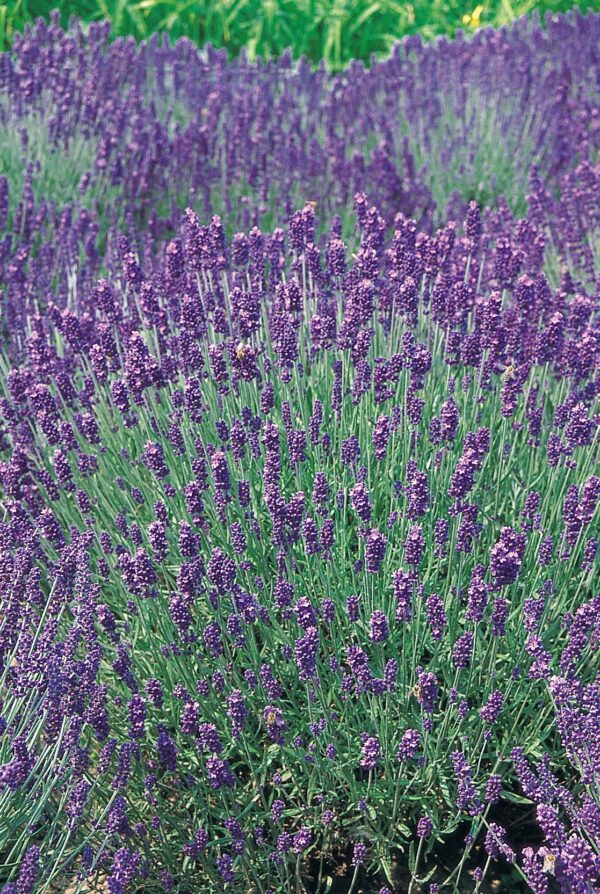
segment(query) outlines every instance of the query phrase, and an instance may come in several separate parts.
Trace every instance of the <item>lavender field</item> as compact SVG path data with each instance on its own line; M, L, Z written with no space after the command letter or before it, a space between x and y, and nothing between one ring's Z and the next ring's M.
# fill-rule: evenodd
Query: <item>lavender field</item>
M569 14L428 44L407 37L385 61L355 62L336 74L286 56L256 64L182 41L110 39L107 26L39 22L0 57L0 894L210 894L597 894L600 890L600 592L598 572L600 477L600 15Z

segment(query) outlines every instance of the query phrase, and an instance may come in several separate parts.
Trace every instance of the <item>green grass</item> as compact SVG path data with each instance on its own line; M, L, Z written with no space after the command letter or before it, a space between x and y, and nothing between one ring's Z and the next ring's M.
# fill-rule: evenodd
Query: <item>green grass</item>
M157 31L167 31L174 40L184 35L199 44L210 43L216 47L225 47L231 56L246 48L250 58L277 56L290 46L295 56L306 55L316 63L322 59L333 69L338 69L354 58L368 61L372 53L384 56L399 37L418 32L428 39L441 34L452 35L461 28L469 32L485 25L499 26L536 9L542 14L564 12L576 5L570 0L489 0L483 3L471 0L416 0L412 3L401 0L64 0L60 5L61 23L66 26L71 15L78 15L86 22L109 18L115 36L131 35L144 40ZM39 16L48 17L58 0L4 0L0 5L0 49L9 48L14 33ZM600 9L600 0L580 0L579 7L584 11Z

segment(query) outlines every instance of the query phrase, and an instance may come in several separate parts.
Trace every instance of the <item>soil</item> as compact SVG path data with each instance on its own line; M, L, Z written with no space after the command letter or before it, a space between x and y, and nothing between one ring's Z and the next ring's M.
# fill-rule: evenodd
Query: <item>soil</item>
M502 825L507 831L507 840L517 854L526 846L539 847L543 842L543 836L535 818L535 810L531 805L513 803L503 800L489 812L488 820ZM427 894L432 881L440 884L448 877L459 861L463 850L465 836L470 829L467 823L440 845L434 848L420 868L420 875L425 876L436 866L436 870L424 885L413 884L411 894ZM530 889L513 866L504 861L490 863L485 879L479 886L479 894L530 894ZM324 886L322 881L321 891L327 890L327 894L349 894L355 869L350 865L351 855L349 851L325 863L324 876L330 887ZM453 890L452 885L442 890L444 894L472 894L477 886L472 874L478 868L483 869L487 860L487 854L479 841L472 849L457 888ZM408 894L411 878L405 854L398 851L393 854L392 867L395 894ZM382 886L388 883L384 876L373 878L361 870L352 894L377 894ZM306 894L317 894L317 885L319 866L319 858L312 858L305 877Z

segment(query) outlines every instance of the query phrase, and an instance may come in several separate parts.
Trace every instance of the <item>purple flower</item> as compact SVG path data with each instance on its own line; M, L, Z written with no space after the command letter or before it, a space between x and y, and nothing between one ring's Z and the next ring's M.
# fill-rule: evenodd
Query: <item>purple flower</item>
M351 622L355 622L358 621L360 612L360 595L353 595L347 598L347 607L348 617Z
M237 738L245 725L249 714L249 710L239 689L234 689L228 697L228 715L232 722L232 731L234 738Z
M313 555L319 553L321 549L317 526L313 518L307 517L304 521L302 527L302 534L304 541L307 555Z
M437 640L441 639L445 628L447 625L447 618L442 600L438 594L431 594L426 601L427 615L429 626L433 639Z
M417 834L419 838L424 839L429 838L433 830L433 823L431 819L428 815L425 815L419 819L417 826Z
M495 723L501 711L504 701L504 695L498 690L494 690L490 695L485 705L480 710L480 715L485 722L491 724Z
M466 810L470 816L478 816L483 810L483 806L472 778L472 772L464 753L457 751L451 753L451 760L458 788L457 806L460 811Z
M350 466L358 464L360 456L360 448L358 439L355 435L351 435L349 438L342 442L341 449L341 460L344 465L348 465Z
M377 421L373 429L372 438L376 460L381 461L385 457L391 433L390 426L390 420L388 416L382 414Z
M303 827L293 836L293 849L295 853L299 854L308 849L312 843L313 837L312 832L307 827Z
M381 754L381 746L378 739L375 737L366 736L363 742L362 749L362 754L360 762L360 766L368 770L372 770L376 768Z
M206 759L206 769L209 782L212 788L217 789L225 787L233 787L236 783L236 778L230 766L228 761L214 756Z
M228 465L226 455L221 451L216 451L211 458L211 467L213 479L216 491L224 501L228 502L230 498L229 492L230 488L230 478Z
M370 625L370 630L369 634L370 638L373 642L383 642L387 639L389 632L389 626L387 618L384 612L380 610L376 610L371 614Z
M271 815L274 822L278 823L281 818L283 811L285 808L285 802L280 799L275 799L271 806Z
M216 866L222 878L225 883L234 883L235 877L233 870L233 859L231 855L224 853L216 859Z
M488 599L488 587L484 580L485 568L481 565L477 565L473 570L468 591L468 599L466 616L466 620L478 622L482 620Z
M489 826L485 839L485 849L492 859L498 860L501 855L510 863L514 862L515 858L515 853L506 841L506 830L501 826L493 822Z
M359 518L365 525L370 522L372 511L372 506L368 490L361 481L354 486L350 492L351 502L352 506Z
M223 654L223 646L221 636L221 631L219 625L215 622L210 622L205 628L203 634L203 638L207 649L211 655L215 656Z
M398 621L410 622L412 616L412 605L414 586L414 579L412 574L400 569L393 574L393 583L394 595L396 602L396 617Z
M490 571L497 588L513 583L517 578L522 562L526 544L526 534L520 534L510 527L502 527L500 537L492 549L490 555Z
M160 762L170 771L173 772L176 770L177 758L177 749L172 739L163 727L159 727L159 732L157 740L157 751Z
M309 599L305 597L301 597L297 602L294 608L299 625L306 631L310 628L315 628L317 625L317 614L314 607Z
M223 745L216 728L214 724L210 723L201 723L197 729L197 736L196 745L203 751L207 753L218 754L223 751ZM184 709L182 724L182 732L191 732L195 725L192 719L198 717L199 706L194 702L193 711L188 712Z
M543 856L531 848L525 848L523 851L523 871L533 894L548 894L549 888L548 876L545 871Z
M552 560L554 546L552 537L548 536L543 539L538 550L538 561L541 566L547 566Z
M584 483L581 494L581 499L576 511L577 516L582 525L588 525L592 522L598 502L600 498L600 477L593 475Z
M562 885L568 885L572 891L583 891L597 880L600 873L600 858L587 841L574 834L561 849L559 859L556 866L556 877Z
M166 465L162 445L156 442L147 442L144 449L143 460L147 467L161 480L169 476L169 471Z
M539 804L537 807L537 821L541 828L550 847L559 849L565 844L567 839L565 827L559 818L557 810L552 806L548 804Z
M82 816L91 786L86 780L81 780L76 786L71 795L65 809L66 814L70 817L70 826L75 827L80 817Z
M408 496L408 507L407 514L410 519L416 519L425 515L429 507L430 497L428 478L425 473L411 467L407 474L408 482L407 490Z
M304 637L297 639L295 643L295 657L299 672L299 679L303 681L307 681L316 675L316 666L318 653L319 641L318 631L315 627L311 627L307 631Z
M596 424L594 420L588 418L588 411L584 403L579 403L570 411L569 420L565 428L565 438L570 448L589 446L592 442L595 434Z
M420 525L413 525L410 529L404 544L404 559L407 565L418 567L421 563L425 547L425 541L423 535L422 529Z
M463 669L469 666L472 660L474 641L474 636L471 631L467 631L456 640L453 650L452 657L454 665L457 669Z
M506 600L502 597L498 597L494 601L492 616L492 634L495 636L506 636L506 622L508 614L508 605Z
M378 529L374 528L369 531L366 539L365 554L365 560L366 570L370 573L375 574L379 572L382 563L384 559L387 545L387 539Z
M111 894L122 894L133 881L138 874L141 866L141 858L139 854L126 847L123 847L118 849L114 855L111 868L111 873L108 879L108 889Z
M32 894L35 886L39 871L40 849L36 846L31 846L26 852L21 864L15 890L16 894Z
M286 724L281 710L275 706L271 705L267 705L264 710L263 716L269 737L274 742L280 744L284 744L284 732Z
M493 804L498 802L500 798L502 789L502 780L500 776L496 774L492 774L489 778L487 782L485 799L487 803Z
M359 866L363 864L366 860L367 851L366 846L363 842L356 842L353 847L353 854L352 858L351 865L355 866Z
M143 738L145 734L146 707L141 697L137 695L134 695L128 706L130 723L130 734L133 739Z
M396 687L396 682L398 674L399 668L398 662L392 658L386 662L384 673L384 683L386 691L391 692L395 691Z
M409 729L404 732L396 753L396 759L401 762L411 760L415 758L420 748L421 740L420 735L417 730Z
M417 668L418 674L417 683L415 687L414 693L426 713L432 713L435 709L439 693L437 680L434 674L430 672L424 672L421 668Z

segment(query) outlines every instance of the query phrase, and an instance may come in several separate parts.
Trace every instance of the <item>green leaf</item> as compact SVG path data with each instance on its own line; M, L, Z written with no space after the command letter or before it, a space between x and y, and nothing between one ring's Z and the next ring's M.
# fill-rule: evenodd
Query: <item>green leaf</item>
M520 804L532 806L533 802L529 799L514 792L508 790L504 790L502 794L502 798L516 804Z
M438 866L434 865L431 870L428 871L426 875L419 875L419 880L421 884L424 884L430 880L435 874Z
M408 860L408 864L410 873L414 876L416 868L416 847L414 841L411 841L409 847Z
M381 10L380 3L376 2L362 12L352 26L347 29L349 34L354 34L367 20Z

